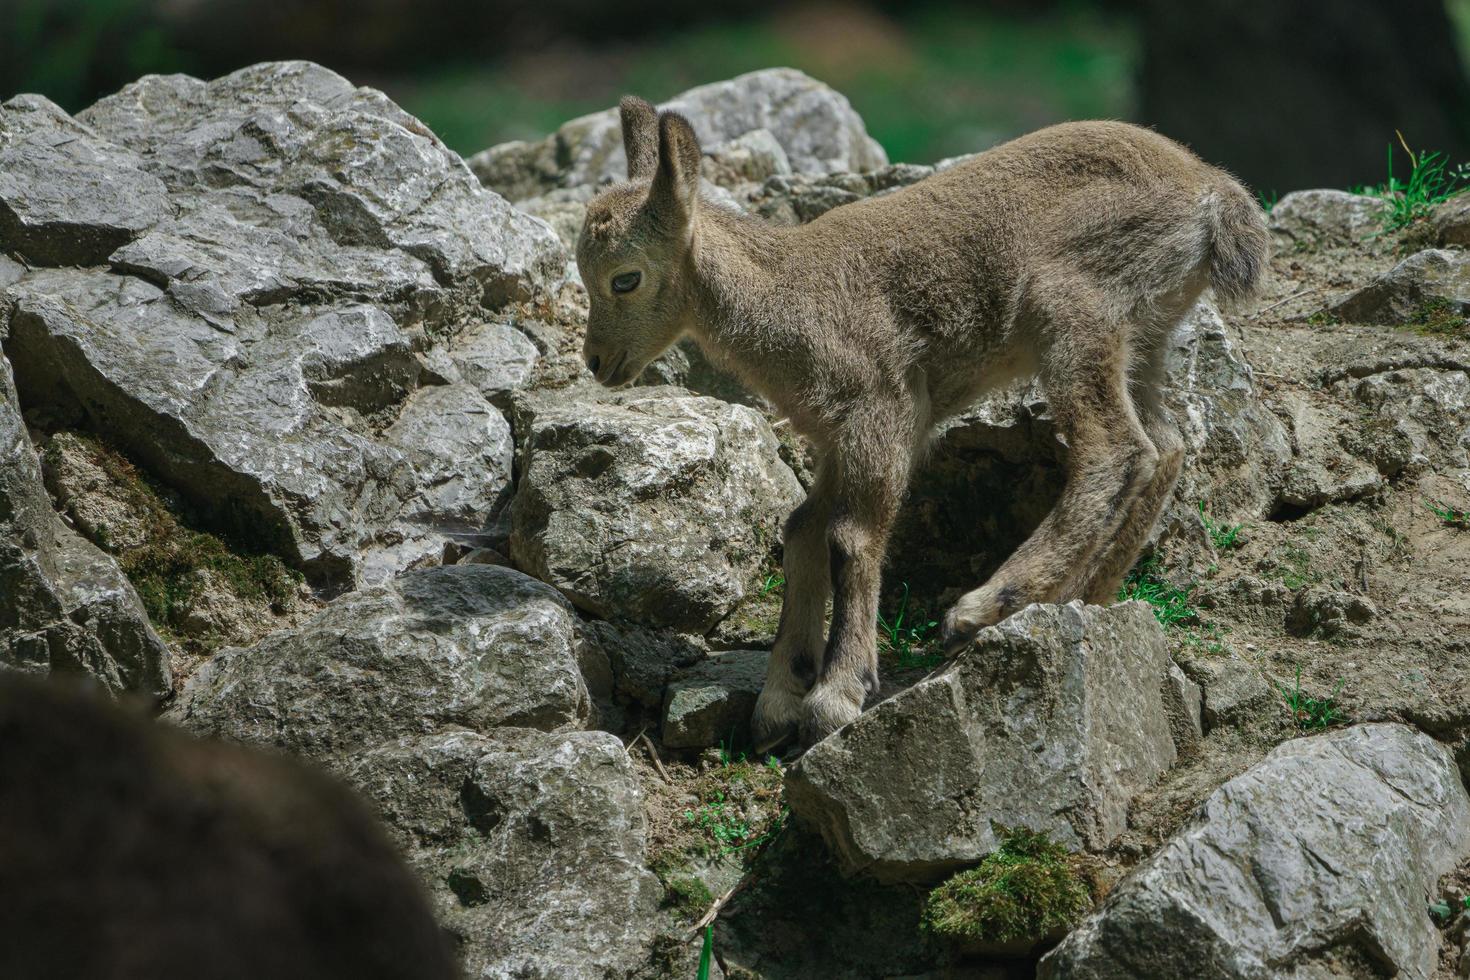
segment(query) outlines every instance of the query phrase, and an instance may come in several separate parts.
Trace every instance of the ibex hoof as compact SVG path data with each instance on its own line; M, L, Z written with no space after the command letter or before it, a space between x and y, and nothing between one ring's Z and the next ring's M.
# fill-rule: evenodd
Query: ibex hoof
M836 685L819 685L808 694L803 703L803 716L800 724L801 744L803 751L858 717L862 711L864 690L859 684L854 692L841 691Z
M768 685L762 690L753 713L751 723L752 741L757 755L772 752L796 736L805 711L802 698L775 686Z
M944 657L949 658L955 657L971 644L981 627L970 622L957 614L957 609L951 609L944 618L941 633Z

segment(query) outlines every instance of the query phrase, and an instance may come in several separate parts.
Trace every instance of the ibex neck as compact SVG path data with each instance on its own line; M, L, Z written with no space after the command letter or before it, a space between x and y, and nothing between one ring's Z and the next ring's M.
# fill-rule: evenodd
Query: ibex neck
M802 345L799 327L802 317L793 306L789 278L790 229L771 226L759 220L708 206L701 214L693 252L695 292L690 329L707 354L759 390L772 358L786 356Z

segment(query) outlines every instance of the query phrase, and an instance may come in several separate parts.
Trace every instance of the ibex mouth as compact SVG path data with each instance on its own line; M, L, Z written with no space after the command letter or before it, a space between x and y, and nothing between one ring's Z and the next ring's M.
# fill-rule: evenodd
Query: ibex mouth
M614 380L629 356L625 350L618 358L596 373L595 378L599 384L609 387L616 387L621 383Z

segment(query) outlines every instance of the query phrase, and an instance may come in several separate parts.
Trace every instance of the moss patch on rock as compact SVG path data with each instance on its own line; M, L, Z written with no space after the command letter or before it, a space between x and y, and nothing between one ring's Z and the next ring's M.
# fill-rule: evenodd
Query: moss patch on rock
M312 603L302 597L302 576L273 554L252 552L200 528L178 497L140 472L117 450L90 435L59 431L48 440L43 457L47 485L59 507L85 536L113 555L138 592L155 627L189 654L204 655L223 644L248 642L271 629L288 624L277 620Z
M931 935L967 946L990 944L1001 946L1017 943L1031 944L1071 927L1091 905L1091 897L1067 851L1044 834L1021 828L996 828L1002 844L976 867L955 875L930 892L920 926Z

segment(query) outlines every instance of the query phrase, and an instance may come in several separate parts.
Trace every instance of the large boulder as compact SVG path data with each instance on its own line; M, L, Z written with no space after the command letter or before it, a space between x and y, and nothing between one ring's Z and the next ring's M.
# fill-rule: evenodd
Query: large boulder
M316 584L339 588L382 579L417 562L437 561L451 535L484 528L509 485L508 429L484 398L519 382L477 370L464 380L479 392L419 393L453 379L425 366L468 325L483 322L485 309L552 289L565 273L565 255L551 230L480 187L463 163L417 121L382 96L314 65L294 62L253 66L209 83L182 76L149 76L73 118L31 97L0 106L0 151L13 166L0 195L21 218L0 221L0 251L18 251L36 265L89 264L90 268L43 268L1 279L0 324L27 408L66 425L97 429L217 524L244 531L303 568ZM445 459L475 460L475 472L446 487Z
M1101 850L1125 829L1128 801L1155 782L1173 763L1177 754L1172 725L1186 720L1162 632L1145 603L1128 603L1104 609L1075 602L1065 606L1034 605L986 631L947 669L884 701L810 749L788 773L785 789L794 815L819 829L846 872L867 872L884 881L927 881L980 859L998 845L992 824L1019 825L1046 831L1070 848Z
M501 729L487 735L462 731L403 738L360 754L346 769L347 778L378 807L412 864L429 885L440 922L458 938L466 976L499 980L550 980L563 977L624 978L640 971L651 958L651 946L666 921L657 910L663 889L646 867L646 827L642 798L626 750L615 736L599 732L550 734L520 729Z
M506 724L555 731L581 728L590 715L590 700L577 663L578 630L573 610L556 591L509 568L490 565L456 565L409 572L385 585L350 593L294 629L277 632L250 648L226 648L200 668L183 688L169 716L192 731L239 741L272 745L329 762L392 739L458 727L483 730Z
M752 409L665 388L638 388L612 394L581 388L526 399L517 415L518 439L523 439L522 471L512 506L511 556L520 568L560 589L580 608L602 617L621 617L641 624L705 633L740 602L768 562L782 520L802 499L800 484L778 454L777 441L765 419Z
M9 362L0 355L0 665L36 672L80 672L94 677L113 694L129 691L162 697L172 689L169 648L154 631L135 591L112 559L64 523L52 507L43 483L39 460L21 416Z
M1401 724L1375 724L1284 743L1259 764L1216 790L1190 825L1112 892L1106 903L1042 961L1040 977L1085 980L1187 976L1208 980L1339 975L1342 967L1369 975L1424 980L1435 974L1439 935L1425 907L1437 894L1437 880L1470 856L1470 803L1449 749Z
M758 71L691 89L660 105L660 109L680 112L690 120L705 151L718 151L728 142L743 139L742 149L754 141L747 135L763 130L773 138L792 171L822 173L871 170L888 163L882 148L867 134L863 122L844 96L811 77L787 67ZM555 133L537 142L512 142L487 149L470 158L469 166L486 186L517 202L559 188L589 186L626 177L626 164L617 109L609 109L567 122Z

